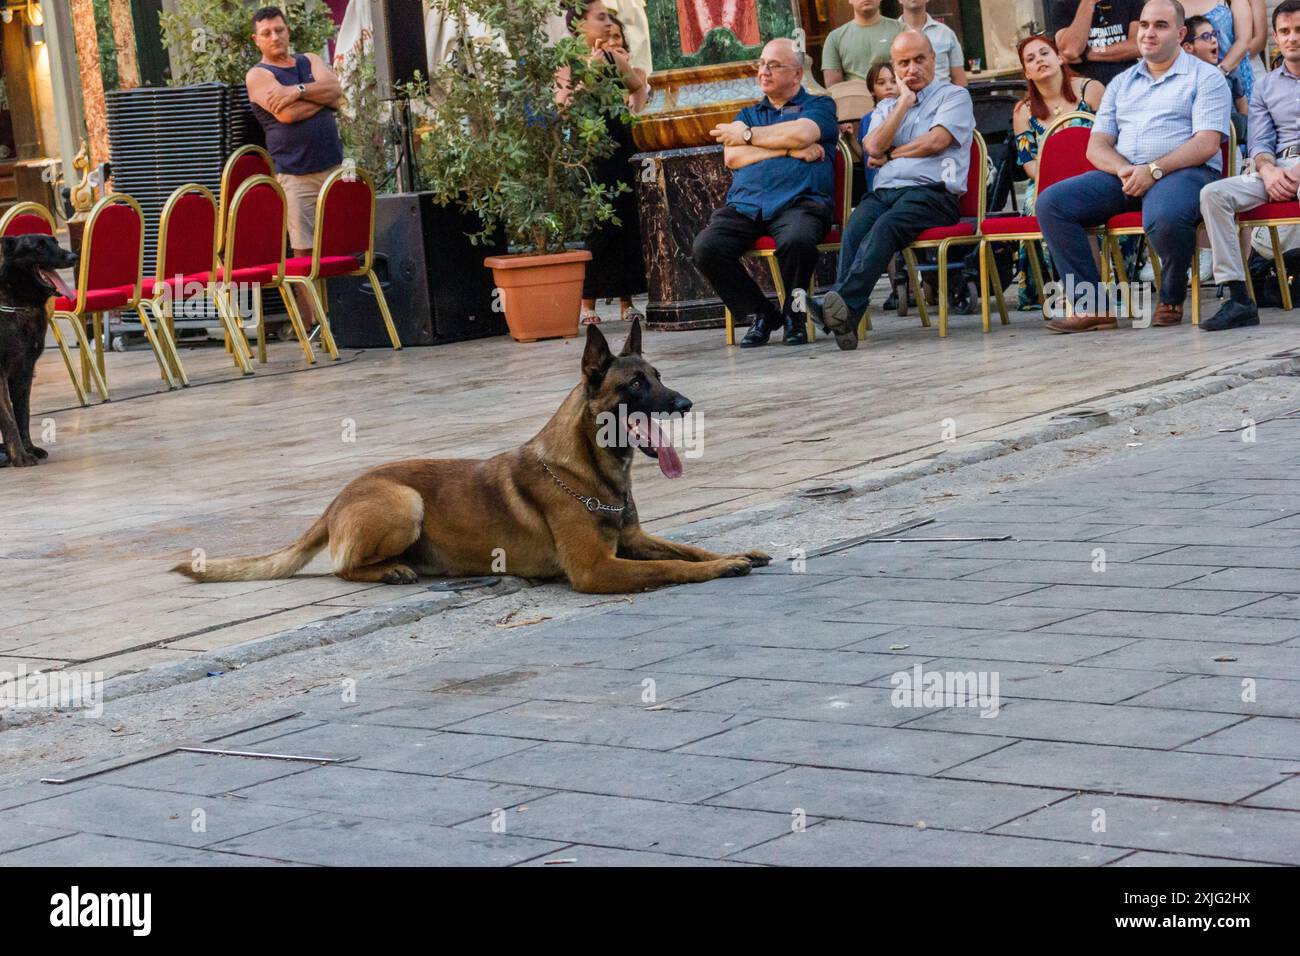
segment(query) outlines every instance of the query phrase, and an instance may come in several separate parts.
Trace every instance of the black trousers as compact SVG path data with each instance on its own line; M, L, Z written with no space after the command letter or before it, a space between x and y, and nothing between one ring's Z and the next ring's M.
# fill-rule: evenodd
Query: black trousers
M927 228L952 225L959 221L959 198L941 186L913 186L878 189L866 195L854 211L844 231L836 290L848 305L853 315L858 315L866 309L871 292L892 258Z
M817 245L823 241L832 219L832 209L812 200L800 200L768 219L752 219L728 205L714 210L708 225L695 239L692 252L694 265L709 281L738 322L753 314L775 319L775 310L741 263L741 257L761 236L770 235L776 242L776 255L786 294L783 315L791 317L795 289L808 290L817 261Z

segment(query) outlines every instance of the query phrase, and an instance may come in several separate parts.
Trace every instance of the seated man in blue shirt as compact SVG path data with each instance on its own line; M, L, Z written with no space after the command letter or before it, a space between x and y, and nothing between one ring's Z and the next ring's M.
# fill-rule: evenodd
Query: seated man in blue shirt
M784 320L784 344L807 344L804 316L793 311L802 298L794 292L808 288L817 262L817 245L823 242L833 219L834 154L838 131L835 102L828 96L813 96L802 88L802 57L789 39L774 39L764 47L758 65L758 81L765 98L740 112L735 121L715 127L710 134L724 146L724 161L734 175L725 205L714 211L707 227L697 236L693 245L693 264L708 279L737 321L753 315L752 326L740 344L742 348L765 345L776 326ZM783 314L779 314L742 265L741 256L766 234L776 240L776 255L786 292Z
M935 77L935 54L929 39L922 33L907 31L894 40L891 51L899 96L881 101L872 115L864 143L866 163L878 169L872 190L855 209L844 231L837 283L820 301L808 299L812 316L833 332L841 350L857 348L856 328L874 287L892 258L927 228L957 224L968 177L975 120L971 98L966 89Z
M1121 213L1141 210L1144 230L1162 268L1162 281L1152 326L1173 326L1181 322L1200 213L1199 195L1204 187L1221 176L1221 145L1230 128L1231 94L1220 70L1181 49L1186 15L1177 0L1149 0L1140 13L1138 39L1141 60L1115 78L1105 91L1088 144L1087 158L1097 169L1055 184L1037 197L1035 212L1070 301L1072 316L1050 320L1046 326L1053 332L1070 333L1116 328L1087 231Z

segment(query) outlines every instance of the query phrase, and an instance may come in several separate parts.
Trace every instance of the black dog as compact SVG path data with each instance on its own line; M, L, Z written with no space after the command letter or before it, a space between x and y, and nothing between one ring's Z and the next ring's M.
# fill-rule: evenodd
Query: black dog
M46 303L51 296L71 294L54 270L77 266L78 256L60 247L53 237L42 235L28 235L0 239L0 373L0 438L4 439L0 453L0 466L30 467L48 456L44 450L33 445L30 435L30 397L35 365L44 348L47 325Z

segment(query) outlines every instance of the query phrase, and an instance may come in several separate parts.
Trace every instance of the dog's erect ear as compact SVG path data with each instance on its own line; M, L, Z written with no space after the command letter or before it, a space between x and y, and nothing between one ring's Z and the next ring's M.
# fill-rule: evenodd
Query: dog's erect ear
M630 330L621 352L619 356L638 355L642 355L641 332L640 318L633 320Z
M588 325L586 343L582 363L582 371L589 387L594 388L599 385L613 358L606 339L600 330L595 325Z

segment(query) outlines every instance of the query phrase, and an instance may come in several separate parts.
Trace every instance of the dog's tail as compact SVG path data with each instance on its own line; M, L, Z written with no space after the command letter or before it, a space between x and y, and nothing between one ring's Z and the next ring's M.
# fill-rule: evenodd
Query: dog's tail
M209 560L198 558L190 562L181 562L170 570L200 582L225 582L280 579L290 577L304 566L327 544L329 537L327 520L323 515L294 543L269 554L260 556Z

